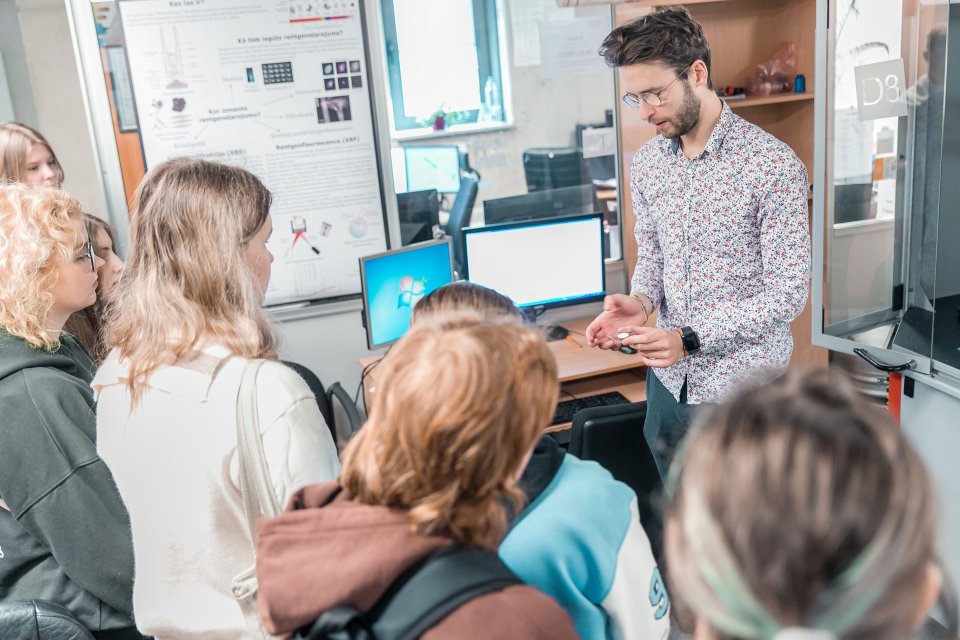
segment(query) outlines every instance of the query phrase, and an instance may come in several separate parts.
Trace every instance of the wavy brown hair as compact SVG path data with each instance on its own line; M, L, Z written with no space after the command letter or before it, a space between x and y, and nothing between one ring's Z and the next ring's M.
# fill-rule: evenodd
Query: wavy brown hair
M496 548L506 531L508 502L519 508L523 497L515 485L522 464L552 417L557 401L557 372L554 357L537 331L510 320L488 321L473 313L461 313L420 321L397 343L381 364L380 379L369 419L344 452L340 484L361 502L405 511L416 535L446 534L461 544Z
M638 64L662 64L681 74L697 60L703 61L708 73L708 88L712 88L711 63L711 49L701 26L683 6L661 8L613 30L603 41L598 52L610 67L620 67Z
M61 165L52 147L42 134L27 125L15 122L0 123L0 181L25 182L26 174L26 158L32 144L42 144L47 148L57 165L58 175L58 185L64 182L64 173Z
M668 517L666 548L672 596L709 623L718 638L768 639L784 627L803 627L827 631L840 640L890 640L907 637L916 619L929 569L936 561L936 505L930 477L915 452L883 409L866 403L843 378L824 370L789 374L761 388L746 387L727 403L702 415L682 454L680 475Z
M9 334L20 337L35 348L55 349L59 344L59 335L50 335L47 329L47 322L55 301L51 292L58 278L58 267L61 260L73 260L87 239L76 229L83 216L80 205L76 200L55 187L32 187L22 184L0 184L0 324Z
M135 193L131 214L128 259L109 313L105 341L129 367L128 387L135 405L149 376L158 368L175 363L205 341L216 343L245 358L276 358L277 341L261 303L254 275L245 261L244 246L266 222L271 200L269 191L253 174L243 169L206 161L181 158L164 162L149 170Z

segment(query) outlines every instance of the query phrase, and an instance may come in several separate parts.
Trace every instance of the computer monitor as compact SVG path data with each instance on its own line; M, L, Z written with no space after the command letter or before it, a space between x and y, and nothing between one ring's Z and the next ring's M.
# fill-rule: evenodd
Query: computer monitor
M572 305L602 300L605 294L605 279L602 218L600 214L589 214L538 221L530 221L464 229L465 247L464 271L468 280L492 288L513 299L520 307L535 309Z
M406 185L408 191L432 189L445 193L456 193L460 186L460 152L457 146L404 146L405 162Z
M548 189L553 189L577 185L590 182L590 178L584 175L582 166L583 158L581 150L576 148L567 147L565 148L539 148L529 149L523 152L523 161L527 188L530 192Z
M401 235L401 244L404 246L420 242L424 242L433 238L433 229L440 225L439 212L440 203L438 192L434 189L419 191L413 191L397 194L398 213Z
M568 214L584 214L599 211L594 188L591 183L578 186L532 192L516 196L486 200L483 203L485 225L555 217Z
M467 162L465 153L460 151L458 147L452 146L412 146L391 149L391 161L395 193L433 189L443 193L455 193L459 191L461 171L466 170L464 166Z
M374 349L388 345L402 337L408 329L413 308L420 299L432 291L454 280L450 238L446 238L360 258L361 292L363 303L363 315L368 347Z

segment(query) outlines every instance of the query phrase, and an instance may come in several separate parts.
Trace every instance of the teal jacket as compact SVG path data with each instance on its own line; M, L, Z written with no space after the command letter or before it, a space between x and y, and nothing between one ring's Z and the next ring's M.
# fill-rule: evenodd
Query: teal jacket
M109 471L96 453L94 401L90 383L96 368L85 350L72 336L64 336L59 349L53 353L36 349L0 328L0 497L10 510L0 509L0 602L27 599L47 600L65 607L93 632L132 626L133 553L128 517Z
M499 549L500 558L523 581L556 599L569 613L580 637L586 640L665 640L669 634L669 601L647 537L640 524L636 494L595 462L583 461L562 451L550 436L544 436L538 444L519 484L529 502L506 536Z

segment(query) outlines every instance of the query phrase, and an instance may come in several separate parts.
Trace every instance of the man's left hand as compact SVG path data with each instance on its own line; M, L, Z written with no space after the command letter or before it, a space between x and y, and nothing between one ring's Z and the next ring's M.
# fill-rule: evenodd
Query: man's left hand
M621 343L634 347L643 358L645 365L654 368L665 368L671 366L680 360L684 355L683 345L680 333L676 330L651 327L622 327L619 331L633 334L623 339Z

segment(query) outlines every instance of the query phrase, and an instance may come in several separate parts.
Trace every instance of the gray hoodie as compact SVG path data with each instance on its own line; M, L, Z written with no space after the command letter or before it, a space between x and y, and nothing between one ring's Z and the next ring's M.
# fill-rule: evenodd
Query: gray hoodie
M42 351L0 329L0 496L9 510L0 509L0 602L22 599L41 599L64 606L92 631L131 627L133 559L128 517L110 473L96 453L94 403L90 382L96 369L87 352L72 336L64 336L57 352Z

